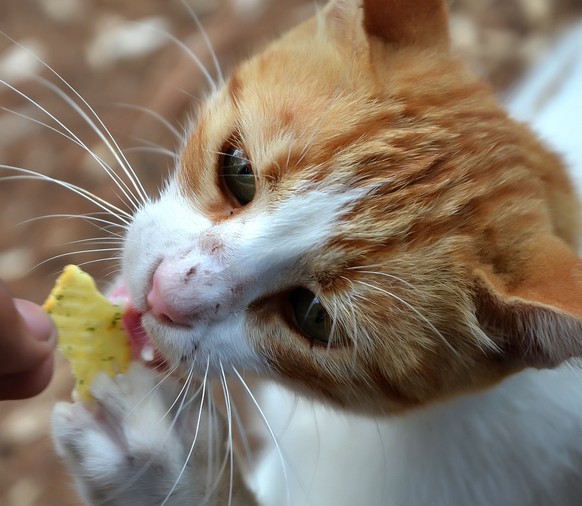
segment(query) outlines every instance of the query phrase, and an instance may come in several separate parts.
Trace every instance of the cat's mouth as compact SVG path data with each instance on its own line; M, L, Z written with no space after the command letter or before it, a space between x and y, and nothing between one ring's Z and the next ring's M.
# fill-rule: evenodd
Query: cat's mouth
M124 328L129 336L132 352L132 359L136 361L140 361L149 367L156 368L167 369L167 363L163 356L148 335L142 324L143 312L136 308L132 302L128 289L124 283L119 283L109 292L107 296L110 301L123 307L123 314L122 319Z
M166 369L167 364L163 356L154 344L147 334L142 324L142 319L143 313L131 305L126 306L122 319L124 327L129 336L132 349L132 355L134 360L140 360L150 367Z

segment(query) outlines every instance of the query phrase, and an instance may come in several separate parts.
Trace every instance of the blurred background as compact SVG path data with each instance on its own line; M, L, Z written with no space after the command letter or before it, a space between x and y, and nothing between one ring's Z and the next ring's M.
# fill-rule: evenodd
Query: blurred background
M61 122L91 150L114 165L111 154L75 109L46 82L60 86L70 98L74 95L47 66L52 68L91 104L123 149L147 191L154 195L173 162L171 154L179 144L164 120L181 130L197 102L209 91L208 83L183 47L187 47L216 76L208 46L192 15L193 11L203 25L225 73L241 59L314 12L316 4L311 0L1 0L0 14L0 87L0 164L30 170L80 186L120 206L119 191L86 150L51 130ZM86 264L86 269L105 284L117 270L113 245L78 242L108 235L89 220L52 215L90 215L98 210L93 204L50 182L9 178L17 173L0 167L0 275L16 296L42 303L61 268L67 263ZM453 0L450 7L454 49L504 96L534 62L542 58L558 35L582 15L582 0ZM0 403L0 506L70 506L80 504L47 439L51 407L57 399L67 399L72 385L66 365L60 360L51 388L33 400ZM97 248L106 249L88 254L81 251Z

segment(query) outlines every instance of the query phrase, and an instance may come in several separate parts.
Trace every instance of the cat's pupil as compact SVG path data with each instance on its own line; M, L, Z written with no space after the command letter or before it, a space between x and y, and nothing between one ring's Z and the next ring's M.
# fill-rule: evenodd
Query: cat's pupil
M256 179L250 163L243 149L228 144L224 149L220 161L220 176L229 196L233 197L239 205L245 206L254 199L256 191Z
M331 319L317 296L309 290L304 288L297 288L290 293L290 300L296 324L304 335L313 343L328 343L331 335Z

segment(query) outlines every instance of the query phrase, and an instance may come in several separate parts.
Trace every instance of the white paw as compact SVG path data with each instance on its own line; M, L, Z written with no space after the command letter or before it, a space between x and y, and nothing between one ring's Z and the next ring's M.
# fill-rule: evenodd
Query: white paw
M180 385L170 378L160 384L161 377L135 363L127 374L112 378L103 375L96 380L91 390L97 401L92 405L61 403L56 405L53 414L53 436L58 453L63 457L82 495L91 504L122 506L196 505L208 499L206 491L216 483L215 466L208 463L218 462L224 453L224 428L221 420L214 416L210 422L206 409L201 409L199 398L188 403L193 391L182 401Z

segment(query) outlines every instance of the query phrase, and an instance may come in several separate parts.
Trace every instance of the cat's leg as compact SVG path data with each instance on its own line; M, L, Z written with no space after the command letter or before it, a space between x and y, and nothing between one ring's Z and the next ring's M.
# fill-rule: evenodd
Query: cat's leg
M97 379L92 389L96 401L94 405L58 403L53 414L53 434L56 447L74 478L81 494L89 504L119 506L173 506L207 504L242 506L255 506L257 502L246 486L234 461L234 470L230 473L230 461L226 455L224 420L216 415L209 419L207 408L200 408L199 400L189 403L180 399L172 405L181 390L170 378L159 384L160 378L140 365L134 365L128 373L114 379L104 376Z

